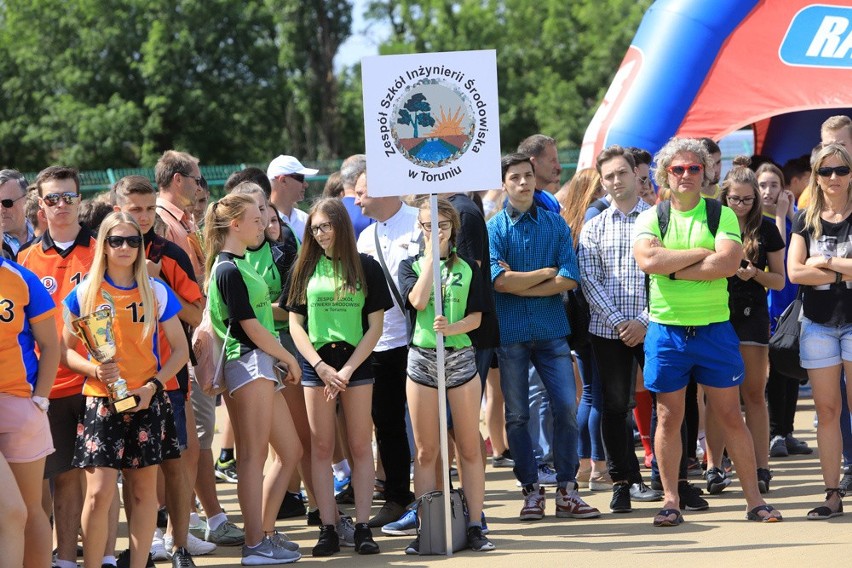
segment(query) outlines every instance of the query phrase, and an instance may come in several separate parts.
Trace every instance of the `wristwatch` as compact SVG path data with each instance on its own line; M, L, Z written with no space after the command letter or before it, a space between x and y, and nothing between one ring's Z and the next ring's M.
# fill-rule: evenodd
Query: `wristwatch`
M40 396L35 395L31 397L34 404L42 410L42 411L47 412L50 406L50 402L48 398Z

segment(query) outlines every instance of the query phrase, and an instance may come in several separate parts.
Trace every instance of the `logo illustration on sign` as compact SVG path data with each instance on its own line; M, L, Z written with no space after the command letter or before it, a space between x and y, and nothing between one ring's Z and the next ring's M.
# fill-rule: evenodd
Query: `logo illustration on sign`
M407 88L398 99L394 109L395 123L391 129L395 145L400 152L413 164L429 168L441 167L450 164L466 152L474 136L473 109L467 96L455 85L435 79L424 79Z

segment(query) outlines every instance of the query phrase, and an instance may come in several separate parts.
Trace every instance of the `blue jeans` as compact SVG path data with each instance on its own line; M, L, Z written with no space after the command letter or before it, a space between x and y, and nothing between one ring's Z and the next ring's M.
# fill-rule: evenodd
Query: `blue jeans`
M531 418L526 425L532 444L533 451L538 464L551 464L553 460L552 448L553 426L553 419L550 407L550 403L547 391L534 365L530 364L528 369L529 377L529 409Z
M576 419L576 394L570 349L565 338L524 342L501 346L498 353L501 376L501 385L505 401L506 428L509 445L515 464L514 472L516 477L524 486L536 483L538 478L537 465L527 425L530 419L529 402L529 362L534 365L548 394L554 424L552 442L554 464L557 471L557 480L560 485L574 481L578 465L577 447L578 443L578 431Z
M604 461L606 457L601 429L602 419L603 399L601 379L596 362L592 354L592 346L588 344L575 351L582 384L582 392L577 413L577 419L579 431L579 458L590 458L596 461Z

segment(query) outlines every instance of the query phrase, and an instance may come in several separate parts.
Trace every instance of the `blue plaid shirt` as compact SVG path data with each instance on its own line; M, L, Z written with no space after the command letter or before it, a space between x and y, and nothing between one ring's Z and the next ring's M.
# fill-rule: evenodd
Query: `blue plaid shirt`
M577 258L573 248L569 227L560 215L533 205L528 211L521 213L509 205L505 209L490 219L487 224L489 236L491 260L491 277L493 282L505 270L497 264L501 260L510 266L512 271L527 272L549 267L558 267L558 275L579 282L580 276ZM495 291L495 305L500 328L501 345L540 340L548 340L568 336L570 332L568 321L560 294L543 297L525 297Z

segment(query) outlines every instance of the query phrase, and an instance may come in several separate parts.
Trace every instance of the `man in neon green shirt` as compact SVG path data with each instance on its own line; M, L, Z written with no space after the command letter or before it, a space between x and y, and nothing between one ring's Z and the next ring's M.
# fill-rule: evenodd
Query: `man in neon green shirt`
M700 194L712 180L713 160L704 145L698 140L672 138L655 156L657 184L670 195L670 214L665 235L660 230L659 205L640 214L634 232L634 254L639 267L650 276L649 303L649 325L646 336L644 377L646 388L656 394L658 414L655 448L664 494L664 506L654 519L654 526L674 526L682 522L678 492L678 466L681 456L680 431L684 413L686 387L691 377L704 386L709 408L716 413L718 422L723 428L728 450L735 463L747 503L747 519L757 521L770 522L782 520L780 513L765 503L758 490L753 442L740 413L738 386L743 382L744 368L739 351L739 341L729 321L726 278L735 273L743 256L737 219L730 209L722 207L714 237L710 227L716 221L708 218L709 206Z

